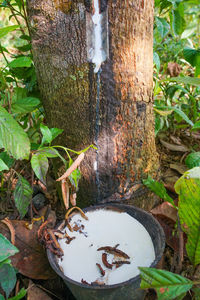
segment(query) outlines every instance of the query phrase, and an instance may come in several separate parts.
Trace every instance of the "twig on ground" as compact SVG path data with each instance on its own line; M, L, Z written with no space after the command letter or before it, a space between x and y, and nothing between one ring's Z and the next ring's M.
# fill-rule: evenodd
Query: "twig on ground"
M14 246L15 244L15 230L11 222L8 218L6 218L3 220L0 221L5 224L9 229L11 234L11 242Z

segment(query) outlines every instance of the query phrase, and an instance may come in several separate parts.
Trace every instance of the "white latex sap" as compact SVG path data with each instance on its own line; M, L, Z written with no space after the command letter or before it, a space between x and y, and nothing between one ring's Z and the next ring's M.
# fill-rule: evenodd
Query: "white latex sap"
M73 227L75 223L84 225L83 233L75 232L70 232L67 227L65 230L71 237L73 236L77 237L68 244L66 244L65 239L59 240L60 245L64 252L64 256L58 262L66 276L76 281L81 282L82 279L90 283L98 279L109 285L120 283L130 279L139 274L138 266L149 267L155 258L155 254L153 244L150 236L144 227L135 219L126 213L109 210L101 209L86 213L89 220L88 221L84 219L78 214L74 215L70 223ZM116 269L115 267L111 270L105 267L102 262L102 255L103 251L97 251L98 248L105 246L114 246L119 243L118 249L129 255L130 264L123 265ZM96 263L100 264L106 272L105 276L102 277ZM108 261L112 263L113 255L108 254Z
M95 27L94 30L94 55L92 61L95 65L95 67L94 72L97 73L98 72L103 61L104 61L102 53L102 28L101 23L102 17L100 13L99 4L99 0L94 0L94 9L95 11L92 17L92 21L93 21Z

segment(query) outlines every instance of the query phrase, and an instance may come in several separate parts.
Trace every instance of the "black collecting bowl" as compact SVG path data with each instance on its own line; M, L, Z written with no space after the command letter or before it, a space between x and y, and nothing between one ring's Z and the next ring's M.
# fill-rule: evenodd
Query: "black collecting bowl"
M47 251L48 258L51 266L58 275L62 278L77 300L122 300L126 299L129 300L143 300L146 292L140 289L140 276L138 275L131 279L121 283L112 285L96 286L89 286L73 280L63 274L58 265L56 256L48 250ZM117 204L104 204L102 205L94 206L84 209L84 212L93 211L97 209L107 209L116 210L127 213L133 217L141 223L146 229L151 237L154 246L155 254L155 259L152 263L150 267L156 267L162 257L165 246L165 238L164 233L162 228L155 218L150 214L145 211L133 206Z

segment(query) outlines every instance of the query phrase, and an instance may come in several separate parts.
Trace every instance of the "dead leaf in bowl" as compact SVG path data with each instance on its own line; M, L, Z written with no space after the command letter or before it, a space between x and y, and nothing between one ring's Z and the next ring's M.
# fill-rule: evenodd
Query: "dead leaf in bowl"
M47 257L45 250L39 242L37 236L38 224L34 223L32 230L27 229L25 221L14 220L10 220L15 230L15 246L19 249L19 253L11 257L11 260L14 267L18 269L19 272L25 276L35 279L47 279L54 278L56 275L50 266ZM0 223L0 231L6 238L10 239L10 232L8 228L4 223Z

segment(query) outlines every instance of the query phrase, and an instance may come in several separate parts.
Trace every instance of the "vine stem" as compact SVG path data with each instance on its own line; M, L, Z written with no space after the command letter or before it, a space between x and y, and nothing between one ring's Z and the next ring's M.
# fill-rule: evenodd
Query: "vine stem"
M2 47L0 43L0 46L1 52L7 64L9 63L5 55Z
M15 10L14 10L12 5L7 1L9 0L6 0L7 5L8 5L11 12L12 12L13 16L18 24L23 35L25 35L25 32L22 26L21 25L20 21L18 19L15 13Z
M32 221L33 218L33 203L32 198L31 196L30 205L30 215ZM32 168L31 173L31 185L33 191L34 181L34 172Z
M57 145L55 146L51 146L54 148L60 148L66 151L67 153L69 151L78 155L83 151L77 151L67 148L63 146L59 146Z
M24 17L28 31L30 38L31 36L31 32L29 24L26 10L24 0L22 0L22 6L24 14ZM32 50L32 48L30 51L33 56Z
M181 228L180 219L178 214L177 218L178 216L178 226L179 242L179 249L178 262L177 271L179 274L182 268L182 264L184 257L183 251L184 245L183 232Z

